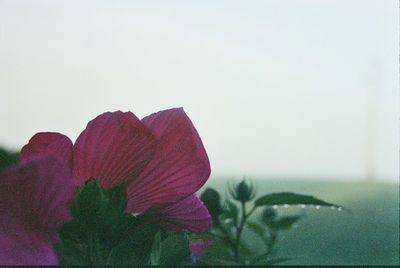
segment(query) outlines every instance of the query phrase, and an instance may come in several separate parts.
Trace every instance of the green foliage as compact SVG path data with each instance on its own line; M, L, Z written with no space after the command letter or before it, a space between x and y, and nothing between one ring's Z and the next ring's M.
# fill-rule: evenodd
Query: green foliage
M19 153L15 152L11 152L3 148L0 148L0 170L1 170L7 167L14 165L18 163Z
M255 200L255 206L262 206L285 205L305 205L326 206L332 206L338 208L341 206L330 203L324 201L313 197L313 196L297 194L293 193L284 192L282 193L274 193L265 195Z
M70 209L73 220L62 227L59 231L59 241L56 247L59 259L61 264L89 265L108 264L136 264L134 263L146 264L146 256L142 256L144 251L137 250L137 246L151 248L152 242L151 238L158 230L157 226L143 225L137 218L132 215L124 213L127 201L125 185L123 184L105 190L96 179L92 178L79 187L76 193Z
M292 228L298 221L304 217L304 213L300 214L279 216L274 208L277 205L303 205L326 206L340 208L338 205L332 204L310 196L292 193L277 193L265 195L255 200L251 209L247 211L247 204L254 199L254 186L244 180L230 189L230 194L233 199L227 199L224 204L219 210L220 212L214 221L213 229L207 235L195 236L192 238L197 239L213 238L214 243L199 260L199 264L226 264L230 265L234 264L247 265L269 265L278 264L293 259L293 257L276 257L276 245L280 232ZM244 229L252 230L263 243L265 247L263 252L256 252L240 238ZM248 221L253 212L259 208L263 208L261 215L260 222ZM216 190L210 188L206 190L209 197L211 192L213 196L220 196ZM204 202L204 194L201 198L206 205L212 204L214 207L221 204L214 202Z
M160 264L177 264L190 254L188 241L183 233L175 232L169 232L162 240L159 234L162 227L152 224L144 223L139 218L124 212L127 202L126 187L124 183L105 190L96 179L92 178L78 188L70 209L73 220L64 225L59 231L59 241L56 248L60 263L64 265L148 265L154 261ZM158 255L154 255L154 246L157 242L160 246Z
M163 265L172 265L181 263L186 257L190 255L191 252L189 248L189 242L188 238L186 234L182 232L170 232L169 234L161 243L159 258L156 264Z
M283 230L290 229L296 222L302 218L302 216L300 215L292 215L288 216L285 216L266 222L267 226L273 229L279 230Z

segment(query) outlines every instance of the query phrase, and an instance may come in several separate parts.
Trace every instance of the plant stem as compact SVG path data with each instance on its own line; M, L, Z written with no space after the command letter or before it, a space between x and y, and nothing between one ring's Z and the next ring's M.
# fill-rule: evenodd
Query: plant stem
M235 261L240 264L241 264L240 259L239 252L240 240L244 224L247 218L245 207L245 202L242 201L241 204L242 211L242 215L240 223L238 227L237 228L236 238L236 242L234 251Z
M258 206L255 206L247 213L246 218L247 218L254 212L257 207Z

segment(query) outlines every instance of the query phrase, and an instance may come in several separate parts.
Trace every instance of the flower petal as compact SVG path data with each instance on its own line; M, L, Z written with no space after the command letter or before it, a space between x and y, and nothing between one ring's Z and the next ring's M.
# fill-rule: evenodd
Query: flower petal
M73 179L80 184L92 177L97 178L104 188L109 188L129 179L134 179L143 171L154 155L156 143L154 136L151 132L135 115L130 112L125 113L118 111L104 113L89 122L86 128L79 136L74 146L73 153Z
M129 200L128 205L128 211L138 213L142 212L155 204L164 204L178 201L196 192L207 180L210 174L210 165L206 152L199 136L192 123L185 113L182 108L177 108L159 112L146 117L142 121L155 135L158 140L158 146L154 158L139 177L127 186Z
M34 159L52 157L60 161L65 164L70 168L72 163L72 143L70 139L66 136L59 133L51 132L42 132L36 134L30 139L29 143L24 146L21 151L19 159L20 163L24 163Z
M146 221L160 224L171 230L187 230L196 233L203 233L209 231L212 227L212 223L211 216L201 200L194 194L193 194L179 202L161 207L153 207L140 216Z
M57 240L57 233L59 228L64 224L71 219L68 206L77 188L70 177L68 168L55 159L41 159L32 161L4 170L0 175L0 264L17 264L24 265L43 264L57 264L57 259L53 248Z
M7 217L6 224L0 224L0 265L54 265L58 263L57 257L52 244L47 241L37 234L24 226L21 222L17 221L11 217Z
M190 249L193 253L195 257L200 257L206 252L209 247L213 244L214 240L210 239L206 240L197 240L190 243Z

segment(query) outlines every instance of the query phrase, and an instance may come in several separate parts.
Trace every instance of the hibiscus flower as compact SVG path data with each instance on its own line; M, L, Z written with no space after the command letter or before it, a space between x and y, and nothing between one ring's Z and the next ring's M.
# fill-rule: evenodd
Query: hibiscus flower
M177 230L187 230L198 233L206 232L211 229L212 221L207 209L194 193L207 181L210 174L210 167L208 158L198 133L181 107L152 114L140 120L132 112L107 112L100 115L88 123L87 127L80 135L74 145L68 137L59 133L49 132L38 133L31 138L28 144L21 149L20 162L24 163L32 160L51 157L58 160L68 169L73 181L78 185L93 177L97 179L103 187L107 189L126 181L128 198L127 212L138 214L150 221L159 223L170 229Z
M51 159L35 160L6 169L0 173L0 265L53 265L58 263L54 247L57 242L57 233L59 228L72 219L69 213L68 202L72 199L76 189L76 185L72 182L68 170L57 161Z

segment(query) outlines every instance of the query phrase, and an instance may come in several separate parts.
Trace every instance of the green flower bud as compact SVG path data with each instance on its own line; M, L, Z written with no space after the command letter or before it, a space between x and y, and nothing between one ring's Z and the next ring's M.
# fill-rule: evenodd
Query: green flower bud
M223 213L223 211L220 200L220 196L218 192L212 188L208 188L201 194L200 198L201 200L207 208L211 216L214 218L218 217L219 215Z
M238 201L241 202L247 202L253 199L255 195L255 192L252 184L247 182L243 179L239 184L233 187L233 191L231 188L230 192L233 198Z
M266 223L267 224L271 222L275 219L277 215L274 209L267 207L262 211L261 218L262 222Z

